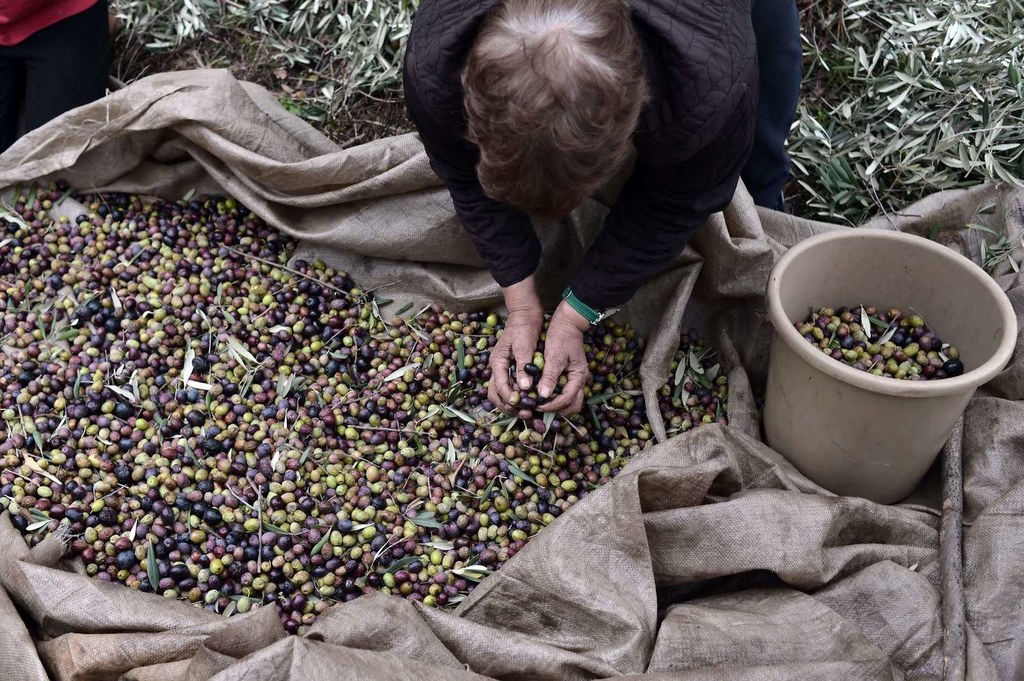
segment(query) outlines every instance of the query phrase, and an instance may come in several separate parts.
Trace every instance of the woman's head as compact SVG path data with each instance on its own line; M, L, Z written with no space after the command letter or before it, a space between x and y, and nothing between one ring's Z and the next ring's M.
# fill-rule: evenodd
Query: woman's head
M484 22L468 58L463 77L469 137L481 151L477 172L485 193L522 211L546 217L564 217L613 173L626 158L645 96L640 47L625 0L504 0L498 3Z

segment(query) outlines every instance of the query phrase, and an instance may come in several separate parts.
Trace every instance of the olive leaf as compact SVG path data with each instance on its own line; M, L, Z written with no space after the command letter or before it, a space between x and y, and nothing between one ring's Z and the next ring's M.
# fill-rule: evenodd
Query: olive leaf
M397 311L395 315L399 317L407 312L412 308L413 304L411 301Z
M466 354L463 339L460 337L455 340L456 351L457 355L457 365L459 370L465 370L465 360Z
M586 400L586 404L592 406L602 404L609 401L615 397L617 393L611 392L606 392L604 393L600 393L591 397ZM682 364L685 370L685 363Z
M151 587L155 593L159 593L159 584L160 578L154 550L154 545L151 540L148 544L146 562L146 570L148 579Z
M706 375L707 379L712 382L716 379L720 371L720 364L716 364L711 367L707 370Z
M696 355L691 348L688 353L689 363L691 369L696 373L701 375L704 374L704 369Z
M434 541L422 542L421 545L426 546L444 551L454 550L454 546L451 542L439 540L432 540Z
M882 329L887 329L890 325L878 318L869 315L869 319L871 323L878 327Z
M193 361L196 356L195 350L190 345L185 354L184 363L181 374L181 379L183 384L187 385L193 372Z
M223 615L226 619L230 617L236 612L237 606L235 601L231 600L225 609Z
M245 397L250 389L255 377L254 372L248 372L239 384L239 394L243 397Z
M333 528L328 530L320 540L315 544L310 553L311 556L319 555L324 547L328 542L331 536L335 530Z
M389 382L403 376L409 369L414 371L421 366L421 362L417 361L406 365L399 368L389 374L384 378L384 382Z
M24 462L27 467L34 472L45 477L59 486L61 481L56 477L42 468L35 459L29 456L27 452L24 455Z
M282 332L290 332L293 330L289 327L284 325L276 325L268 329L269 333L275 334Z
M492 478L482 492L479 497L480 500L485 501L489 499L495 484L497 478Z
M415 562L422 562L422 557L418 556L406 556L397 560L393 563L385 570L385 574L393 574L408 567Z
M888 329L878 341L878 345L883 345L890 341L893 337L899 328L899 324L895 318L891 323Z
M244 368L248 367L247 362L253 365L258 364L256 359L242 342L233 336L227 336L228 354L236 360Z
M676 383L672 391L672 400L682 400L682 395L685 389L685 383L681 382L680 383ZM689 394L687 392L687 397Z
M141 402L141 399L138 382L138 377L139 373L137 369L133 370L132 374L129 380L129 385L132 389L132 392L134 396L134 403L138 403Z
M863 305L860 307L861 317L861 326L866 336L869 341L871 340L871 325L869 317Z
M114 311L120 311L123 307L120 299L114 287L111 285L110 290L113 307Z
M556 412L546 412L543 417L543 422L545 426L544 435L545 436L547 435L556 416Z
M136 520L133 524L128 536L130 541L134 542L136 537L137 531L139 524Z
M51 521L50 519L46 519L35 522L27 526L26 529L27 531L34 532L45 528Z
M0 217L9 223L12 223L26 230L31 229L30 225L21 217L21 215L14 211L6 208L0 208Z
M408 519L418 526L427 528L440 529L443 527L440 522L434 519L434 512L422 511L415 516Z
M132 392L124 389L124 388L112 385L105 386L122 397L133 404L137 402L137 398Z
M448 442L446 458L446 462L450 464L454 464L457 459L457 453L451 439L449 439Z
M673 383L678 386L682 383L685 376L688 364L686 357L680 357L674 376Z
M424 344L429 345L432 341L432 337L420 328L418 324L416 324L412 317L406 321L409 328ZM428 354L426 359L430 360L432 358L432 354ZM425 366L430 366L425 363Z
M475 582L479 582L483 578L492 574L492 571L486 567L481 565L470 565L462 568L453 569L451 572L456 575Z
M540 487L536 480L526 473L512 460L507 460L506 462L509 470L514 476L527 482L535 487Z
M713 385L711 381L706 374L698 374L693 376L694 380L700 385L705 388L709 389L713 387Z
M283 399L287 398L287 393L290 388L293 375L285 375L283 374L278 377L276 388L277 394Z
M476 425L476 420L466 413L456 408L446 405L441 408L449 417L458 418L469 424Z

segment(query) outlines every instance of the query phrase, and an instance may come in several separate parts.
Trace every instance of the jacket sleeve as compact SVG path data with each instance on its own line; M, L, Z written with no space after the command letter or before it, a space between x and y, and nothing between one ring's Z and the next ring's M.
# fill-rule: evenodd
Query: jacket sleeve
M667 269L683 250L692 236L713 214L722 210L729 204L736 189L742 168L750 152L753 136L752 126L739 126L718 135L715 140L682 163L660 167L638 161L632 175L623 188L618 201L606 218L604 228L586 253L572 283L574 291L583 302L598 310L619 306L629 300L641 286Z
M534 273L540 261L541 246L527 215L486 196L479 182L476 171L478 151L466 138L461 116L453 115L444 120L435 117L430 107L422 105L418 98L406 96L409 114L418 131L433 170L444 183L452 198L455 210L469 237L499 286L506 287L521 281ZM412 92L416 86L406 81L406 92Z

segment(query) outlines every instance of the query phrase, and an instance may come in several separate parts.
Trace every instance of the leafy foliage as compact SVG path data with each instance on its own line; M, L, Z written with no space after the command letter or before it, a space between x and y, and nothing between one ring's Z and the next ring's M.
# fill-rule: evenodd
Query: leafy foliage
M806 87L815 96L805 98L789 140L805 213L855 224L880 211L891 212L931 192L992 180L1024 185L1024 85L1024 51L1019 30L1024 23L1024 7L1016 0L938 0L929 4L910 0L827 2L819 1L804 8Z
M330 88L339 87L344 96L356 92L385 92L399 88L401 59L418 0L251 0L247 1L193 0L115 0L114 5L125 30L139 35L148 49L155 51L175 50L215 30L227 30L260 42L260 53L268 66L303 66L316 70L323 64L341 61L345 66L344 74L333 73L338 83L331 83Z

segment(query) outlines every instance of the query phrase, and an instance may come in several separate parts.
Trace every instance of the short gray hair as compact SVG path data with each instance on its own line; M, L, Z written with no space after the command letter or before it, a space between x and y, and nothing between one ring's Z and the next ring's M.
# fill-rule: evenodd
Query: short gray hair
M641 50L628 5L624 0L504 0L498 3L484 22L468 57L463 76L469 139L481 150L477 173L486 194L526 212L545 217L564 217L625 161L646 95Z

